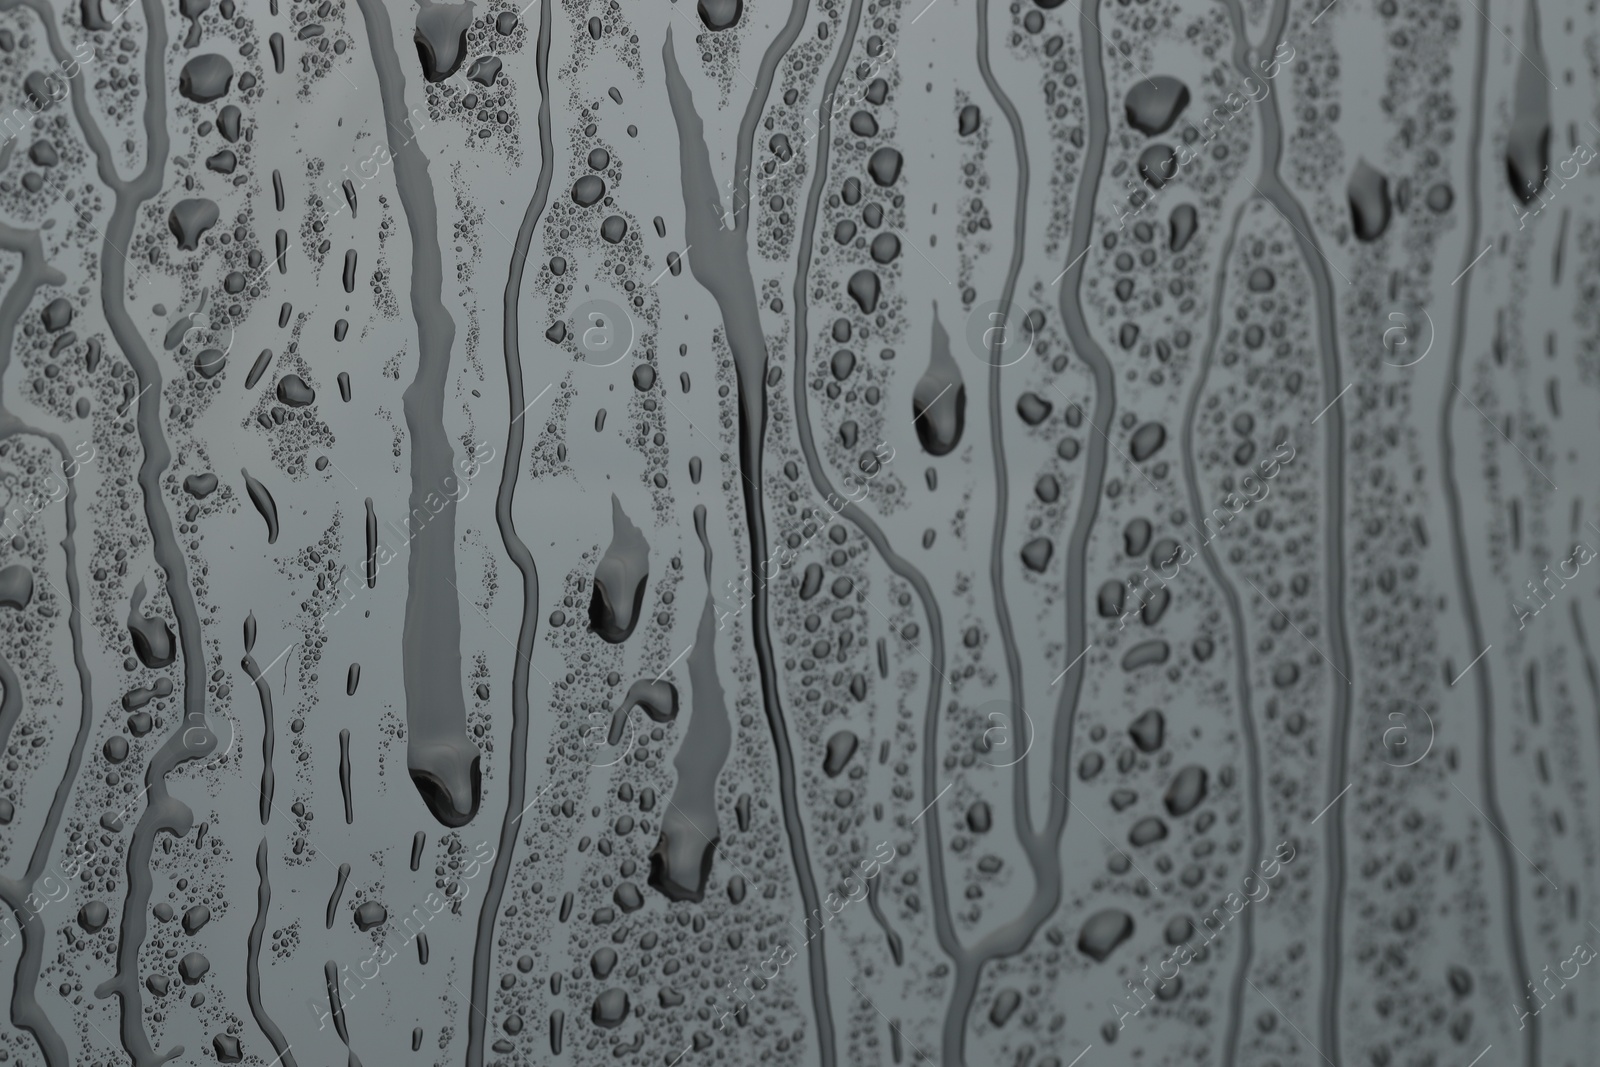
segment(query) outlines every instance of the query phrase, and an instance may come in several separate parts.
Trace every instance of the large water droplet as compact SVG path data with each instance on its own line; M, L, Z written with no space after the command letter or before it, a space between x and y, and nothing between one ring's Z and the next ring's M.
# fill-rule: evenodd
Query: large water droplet
M728 29L736 25L741 17L743 9L743 0L698 0L697 10L703 24L712 31L720 31Z
M1358 239L1365 242L1374 241L1383 234L1389 223L1391 211L1388 182L1385 176L1360 159L1347 185L1347 195L1351 210L1353 230Z
M170 665L176 659L176 650L173 632L163 619L147 617L141 613L140 607L146 595L146 584L141 580L135 588L131 597L127 623L136 655L147 668L156 669Z
M1118 908L1107 908L1096 913L1086 920L1081 928L1077 943L1078 949L1099 963L1104 961L1116 947L1131 937L1134 930L1134 923L1130 914Z
M219 216L218 205L205 197L180 200L171 210L168 221L169 230L177 240L179 248L183 250L195 250L202 235L217 223Z
M1128 89L1124 102L1126 117L1130 126L1148 136L1159 135L1171 127L1191 99L1184 81L1169 75L1156 75L1136 81Z
M179 79L179 93L187 98L198 103L206 103L220 98L228 92L233 75L233 66L224 56L217 54L203 54L190 59L182 69Z
M31 570L24 564L12 564L0 570L0 607L8 607L20 610L26 608L31 601L34 589L34 580Z
M423 0L417 15L414 39L425 78L430 82L440 82L446 80L459 68L467 53L467 33L472 21L472 4L441 4Z
M606 641L615 644L625 641L632 633L637 623L643 603L649 571L648 563L649 547L640 530L630 521L617 497L613 494L613 540L595 570L589 614L591 628Z
M942 456L953 450L959 442L964 428L965 396L964 382L950 351L949 338L939 319L936 303L933 310L932 338L929 366L913 390L913 423L922 446L930 455Z

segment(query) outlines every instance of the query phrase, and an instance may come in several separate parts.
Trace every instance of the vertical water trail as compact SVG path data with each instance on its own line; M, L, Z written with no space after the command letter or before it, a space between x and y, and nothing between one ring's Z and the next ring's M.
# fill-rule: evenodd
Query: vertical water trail
M1600 667L1597 663L1587 638L1587 633L1582 621L1581 601L1573 600L1570 604L1570 613L1577 646L1583 660L1585 676L1592 702L1596 710L1600 713Z
M162 380L160 369L125 306L127 260L121 250L129 246L140 206L160 191L170 143L166 127L165 54L167 39L163 8L158 0L139 0L149 27L145 60L146 96L143 120L147 146L145 166L135 178L125 181L116 174L111 150L89 114L78 79L70 80L76 117L95 156L100 177L115 192L115 201L106 225L100 259L102 271L101 295L109 328L135 372L139 390L135 419L143 455L138 477L155 557L165 574L164 585L175 616L184 663L184 718L201 720L187 724L204 726L206 674L198 612L187 578L187 568L161 494L160 478L172 459L161 428ZM30 2L40 13L52 52L64 63L66 54L44 0ZM190 759L207 754L197 748Z
M1051 782L1053 787L1046 827L1041 833L1032 826L1025 759L1018 762L1012 786L1020 837L1036 885L1021 915L986 935L976 947L956 954L955 977L941 1039L943 1055L951 1064L963 1064L967 1022L986 962L1022 951L1059 904L1061 895L1060 840L1066 824L1067 794L1054 781L1054 768L1067 766L1073 718L1085 668L1081 660L1086 640L1084 615L1086 550L1096 516L1105 471L1107 442L1103 431L1089 440L1083 496L1067 552L1064 600L1068 606L1066 655L1070 664L1052 735ZM1109 362L1091 337L1077 295L1093 220L1093 209L1108 138L1106 91L1099 51L1098 0L1088 0L1080 10L1079 40L1084 66L1085 111L1089 137L1077 185L1068 243L1069 267L1063 274L1060 300L1063 320L1072 347L1090 367L1096 382L1095 427L1110 426L1114 407L1114 386ZM992 75L988 54L988 9L986 0L978 3L978 64L986 84L1007 118L1017 150L1019 170L1016 241L1002 302L1002 314L1008 313L1022 249L1027 177L1026 149L1019 115ZM997 607L1004 608L998 544L992 548L991 577L995 585ZM998 360L991 358L991 418L998 427ZM1004 472L1002 443L996 440L997 470ZM1003 536L1003 516L997 517L995 537ZM1020 686L1020 678L1013 678L1014 693Z
M931 809L926 817L930 882L935 930L941 947L955 963L955 979L941 1039L943 1061L951 1067L963 1064L965 1028L984 963L1022 950L1059 903L1060 885L1058 848L1064 815L1044 835L1025 830L1019 836L1039 884L1021 916L985 937L974 949L963 948L951 920L938 813ZM894 572L914 587L927 616L933 649L928 705L924 722L923 757L923 794L930 801L936 797L939 764L937 730L944 659L942 621L932 590L916 568L893 552L876 524L854 504L847 504L840 513L860 528ZM801 445L818 491L831 498L833 492L816 451L808 414L806 347L807 280L828 152L828 128L821 131L817 173L807 205L794 295L797 321L794 394ZM1098 176L1106 144L1104 81L1091 85L1091 100L1098 98L1099 128L1091 124L1090 150L1096 162L1084 172ZM1080 206L1070 244L1080 252L1088 245L1095 183L1079 183ZM1101 397L1109 397L1111 386L1109 364L1082 328L1077 333L1077 342L1090 352L1085 358L1095 364ZM1082 546L1094 519L1080 516L1078 600L1082 601ZM830 100L842 71L842 63L833 70L824 100ZM1099 450L1098 475L1092 476L1096 484L1104 477L1104 445ZM860 6L852 7L852 34ZM1096 446L1091 442L1090 455L1092 464Z
M1083 165L1076 188L1067 251L1069 267L1061 275L1060 305L1064 326L1074 352L1088 365L1095 381L1095 412L1090 418L1098 434L1088 439L1083 493L1068 546L1064 598L1067 605L1066 655L1071 666L1065 673L1052 734L1050 767L1068 768L1075 715L1086 669L1086 555L1106 474L1108 440L1104 428L1112 425L1115 409L1114 379L1110 362L1090 332L1082 308L1080 291L1094 218L1094 205L1109 139L1107 97L1098 16L1099 0L1087 0L1079 10L1079 39L1084 69L1085 116L1088 135ZM955 976L942 1036L943 1059L954 1067L963 1063L966 1025L985 963L1022 951L1058 906L1061 898L1060 841L1066 825L1071 776L1058 785L1052 776L1053 791L1044 832L1022 834L1022 843L1037 885L1020 915L988 933L972 950L954 952Z
M937 939L956 967L941 1039L942 1062L957 1067L964 1063L965 1028L985 962L1021 951L1060 902L1059 841L1065 826L1065 795L1052 796L1050 824L1042 835L1027 829L1018 834L1038 884L1023 912L970 949L963 947L951 921L937 810L927 813L930 888ZM1113 382L1109 362L1088 333L1076 295L1093 219L1093 204L1108 137L1104 79L1097 48L1084 49L1090 137L1069 240L1071 261L1061 299L1070 341L1094 372L1097 389L1096 421L1109 424L1114 406ZM929 801L936 797L939 766L937 736L943 654L942 620L933 593L920 572L893 552L875 524L855 504L847 504L839 513L860 527L894 572L914 587L927 615L934 656L923 742L923 793ZM827 156L828 128L821 131L817 173L807 205L794 295L796 306L796 367L794 393L801 444L818 490L832 496L809 426L806 363L806 284ZM1074 639L1080 653L1085 640L1082 612L1086 545L1093 523L1106 464L1104 437L1089 440L1088 483L1069 551L1067 600L1081 609L1068 614L1069 651ZM1081 663L1058 712L1051 767L1065 766L1070 755L1071 717L1081 679ZM1097 0L1089 0L1079 25L1083 40L1098 41ZM825 100L830 100L843 66L836 65ZM859 2L852 5L851 34L859 16Z
M1344 421L1342 408L1337 404L1326 414L1325 451L1329 468L1325 477L1324 520L1328 535L1325 588L1328 599L1330 653L1333 665L1346 684L1342 689L1334 682L1335 712L1327 793L1330 803L1345 789L1353 682L1347 680L1354 669L1349 654L1344 608L1345 588L1344 565ZM1261 182L1262 193L1291 222L1316 295L1319 348L1323 363L1324 395L1333 398L1342 394L1337 328L1337 312L1327 260L1311 235L1311 221L1279 175L1283 141L1277 98L1262 106L1264 154ZM1336 804L1329 814L1329 895L1326 903L1325 960L1330 980L1325 983L1320 1018L1324 1049L1337 1060L1339 1053L1339 975L1342 963L1342 926L1344 875L1344 807ZM1275 50L1287 19L1287 0L1278 0L1268 36ZM1243 65L1246 59L1236 48L1235 61Z
M1072 351L1088 365L1094 380L1095 408L1091 420L1096 433L1087 439L1084 487L1067 551L1065 591L1067 641L1063 654L1071 666L1062 677L1051 749L1052 785L1056 771L1070 766L1071 743L1077 707L1087 666L1083 655L1086 645L1086 554L1103 491L1109 442L1116 407L1115 384L1110 362L1089 329L1082 309L1081 290L1093 222L1095 201L1104 166L1109 135L1106 81L1100 47L1103 38L1098 23L1099 0L1086 0L1080 10L1078 39L1084 67L1085 120L1089 135L1075 192L1067 254L1069 265L1061 280L1059 306ZM1072 776L1067 774L1052 793L1046 836L1057 848L1067 819Z
M739 445L741 476L752 559L764 565L767 553L762 476L762 453L767 412L765 382L768 354L760 322L756 293L748 261L747 232L725 229L713 211L719 201L701 121L676 60L669 26L663 49L665 80L679 138L681 178L691 273L717 302L734 363L739 409ZM820 907L798 804L793 756L780 699L780 685L767 616L768 598L765 582L756 582L752 600L751 621L764 707L778 771L780 802L798 887L807 915ZM814 937L806 945L817 1026L820 1067L834 1067L835 1053L823 936Z
M867 900L870 912L875 921L883 932L892 957L897 967L904 965L904 952L902 939L892 927L882 909L880 901L881 883L879 879L875 878L868 883L868 893Z
M353 824L353 770L351 756L351 732L347 727L339 731L340 756L339 767L339 777L346 825Z
M1472 656L1485 647L1482 627L1473 584L1459 488L1456 477L1452 430L1454 405L1460 393L1461 369L1466 338L1472 276L1466 269L1479 252L1481 197L1481 162L1488 55L1489 14L1480 7L1472 84L1473 101L1471 129L1466 148L1466 194L1464 198L1467 221L1450 348L1447 387L1442 394L1439 427L1442 480L1451 533L1451 545ZM1499 805L1496 783L1493 718L1492 660L1486 656L1471 671L1479 715L1479 770L1484 789L1483 806L1495 829L1507 825ZM1519 914L1518 878L1507 839L1500 832L1489 836L1497 850L1504 891L1510 959L1518 992L1531 986ZM1527 1067L1538 1067L1540 1060L1540 1025L1537 1013L1527 1016L1524 1046Z
M500 829L498 846L478 918L473 952L470 1004L490 1005L489 977L494 955L494 928L521 825L526 793L530 670L535 639L540 588L536 562L516 530L512 509L524 446L524 385L520 346L519 303L526 262L537 225L547 203L554 163L548 76L551 35L551 0L541 0L536 65L540 101L538 123L541 163L536 185L515 239L503 299L503 349L510 417L496 505L496 521L507 552L521 575L523 600L511 686L512 724L506 810ZM468 1012L467 1067L482 1067L486 1019L482 1011Z
M1023 125L1015 106L993 75L989 55L988 0L977 0L977 63L981 77L1006 118L1012 137L1018 168L1011 253L1000 301L999 313L1002 329L991 346L988 382L991 449L994 455L995 485L995 513L990 551L989 574L1013 707L1019 720L1026 715L1021 662L1005 592L1005 535L1009 505L1009 484L1004 442L1000 352L1010 320L1013 299L1026 248L1026 222L1030 172ZM1013 801L1019 834L1034 835L1028 780L1028 755L1025 750L1012 769Z
M20 254L22 260L16 278L0 302L0 385L3 385L3 376L9 368L16 329L23 313L39 289L47 285L65 285L66 277L46 262L40 232L20 230L0 222L0 249ZM23 706L20 695L14 701L9 690L0 704L0 750L4 750L10 743L12 733ZM0 439L23 434L40 434L0 405Z
M1331 804L1347 786L1350 707L1353 686L1344 611L1344 423L1341 405L1334 403L1321 417L1326 419L1324 453L1328 469L1324 479L1325 574L1330 648L1329 661L1344 686L1330 680L1334 703L1326 795ZM1277 97L1269 94L1259 108L1263 134L1262 167L1254 190L1271 204L1294 230L1297 249L1311 279L1316 312L1323 395L1331 400L1342 395L1336 307L1327 260L1313 236L1310 218L1279 174L1283 149L1283 137ZM1334 805L1327 814L1327 889L1324 919L1323 987L1319 1012L1319 1049L1336 1061L1339 1057L1339 1012L1344 880L1343 805ZM1235 66L1245 75L1254 77L1241 0L1226 0L1234 37L1232 53ZM1275 0L1264 39L1276 50L1288 20L1287 0Z
M166 124L166 28L161 0L140 0L148 31L144 58L146 159L140 174L126 182L116 174L111 150L89 113L79 79L69 79L75 116L96 160L99 176L114 192L114 202L104 230L100 259L102 308L113 336L133 370L139 389L135 420L142 453L138 481L155 559L164 572L164 585L176 619L183 662L183 715L146 767L147 806L135 827L127 852L128 887L119 932L115 974L96 989L96 997L117 996L121 1006L119 1036L135 1067L153 1067L176 1053L158 1057L143 1030L141 987L138 980L138 957L144 940L151 883L149 862L156 834L163 831L184 835L193 823L192 811L168 795L164 779L178 763L208 755L217 743L205 721L207 674L197 606L187 578L187 567L161 493L161 476L172 460L160 424L163 396L161 371L125 304L127 262L121 249L129 247L140 207L160 191L170 145ZM66 55L45 0L30 3L40 13L52 53L63 63ZM199 730L202 744L184 742Z
M1211 579L1226 604L1234 649L1241 729L1244 745L1248 822L1246 858L1253 864L1262 855L1262 810L1260 757L1250 687L1248 635L1239 596L1234 583L1227 577L1208 539L1201 535L1199 550ZM1229 266L1244 212L1252 198L1247 197L1235 211L1222 246L1207 328L1208 335L1185 410L1180 444L1191 515L1204 515L1195 460L1194 426L1200 399L1204 393L1222 329L1221 317ZM1228 996L1228 1005L1220 1063L1237 1064L1239 1034L1243 1011L1244 988L1253 954L1254 910L1246 908L1239 929L1240 947Z
M802 32L809 9L808 0L793 0L788 20L769 45L759 66L753 88L740 124L736 146L735 175L733 181L734 205L734 229L742 233L748 231L749 207L753 192L749 185L756 129L768 98L777 67Z
M297 1067L296 1061L280 1029L266 1011L261 997L260 952L267 924L267 917L271 902L271 892L268 874L268 859L267 842L264 837L257 846L256 861L259 883L257 899L257 912L248 936L247 947L246 980L247 1001L254 1019L285 1067Z
M344 892L347 886L352 866L347 862L341 862L336 869L336 880L325 909L325 929L331 930L337 918L338 910Z
M19 880L0 875L0 895L13 917L20 919L23 951L15 972L11 1005L11 1017L13 1024L32 1035L39 1046L47 1067L69 1067L70 1062L64 1043L33 994L38 982L43 939L46 933L37 908L28 904L33 879ZM21 714L23 703L20 681L8 662L0 657L0 717L14 721Z
M324 973L331 1014L335 1024L336 1033L347 1048L347 1059L348 1067L361 1067L361 1061L355 1053L351 1044L346 1015L342 1003L339 987L337 964L331 959L324 964ZM419 937L419 944L423 943L420 939L426 936L422 933Z
M376 555L377 537L377 523L373 498L367 497L364 502L365 518L365 533L366 547L364 561L364 576L368 590L375 587L378 568Z
M662 814L658 843L650 855L649 883L673 900L703 900L720 832L716 809L716 785L732 744L732 722L716 665L715 642L719 627L712 578L712 552L707 526L707 508L697 503L693 513L695 531L702 545L707 592L695 640L687 658L692 704L689 719L674 762L677 778L668 810Z
M7 879L0 883L0 897L14 913L22 907L46 867L67 804L78 777L93 724L93 702L90 672L84 651L75 537L77 496L74 479L68 478L65 505L65 526L62 542L69 607L68 625L80 691L80 716L65 771L57 787L23 880L19 882ZM29 918L22 928L23 944L14 976L11 1015L13 1023L33 1034L49 1067L69 1067L71 1061L36 997L42 962L45 931L41 917L29 908ZM63 440L53 434L45 434L64 458L69 453ZM9 678L5 683L7 700L15 687L20 702L20 688ZM11 329L5 328L2 341L9 350ZM4 372L4 361L0 361L0 378Z
M45 932L39 915L24 906L47 862L64 811L79 772L93 720L93 704L90 674L84 652L76 548L76 476L64 470L66 486L63 550L69 609L67 621L80 688L80 718L65 772L57 788L25 874L21 880L0 877L0 898L13 913L27 912L21 933L23 942L14 976L11 1015L12 1022L34 1036L48 1067L69 1067L65 1047L36 998ZM10 366L15 330L22 314L42 284L62 285L66 279L46 262L39 232L22 231L0 223L0 246L22 256L17 275L0 306L0 385ZM29 427L0 404L0 438L29 433L46 438L66 465L71 463L68 447L58 435ZM5 671L0 709L7 737L22 708L20 682L4 661L0 662Z
M959 957L942 1039L945 1059L956 1066L964 1062L965 1026L986 962L1022 951L1059 904L1062 891L1059 846L1066 825L1071 779L1056 783L1055 769L1069 767L1073 724L1086 666L1083 655L1086 648L1086 551L1096 518L1106 470L1108 441L1104 428L1111 426L1115 408L1114 379L1109 361L1092 336L1082 312L1080 290L1094 218L1094 206L1109 137L1106 90L1098 22L1098 0L1086 0L1079 9L1079 44L1084 70L1085 125L1089 134L1076 190L1066 253L1069 265L1061 276L1060 310L1072 350L1089 366L1095 382L1095 412L1090 418L1097 433L1088 439L1083 491L1067 550L1064 600L1067 606L1065 655L1071 665L1063 677L1051 742L1052 795L1044 832L1023 834L1022 843L1037 884L1020 915L990 932L969 952Z
M275 789L274 755L275 741L274 709L269 681L262 673L248 648L241 661L241 667L252 681L257 693L262 712L263 724L262 752L263 766L259 790L260 795L259 812L261 823L264 827L268 822Z
M846 499L837 494L818 451L809 415L808 321L809 279L821 201L827 182L834 100L848 62L859 24L863 0L852 0L839 50L826 78L819 121L817 158L799 236L797 268L792 294L795 306L793 397L798 441L815 489L825 500ZM945 659L942 615L932 588L918 568L895 552L878 524L854 502L847 500L837 513L860 530L894 574L911 585L924 612L931 649L927 658L931 669L923 724L922 755L922 789L924 802L931 805L936 796L939 771L938 729ZM942 950L959 962L966 955L951 917L939 813L935 804L925 814L929 888L936 936Z
M432 815L447 827L463 826L475 817L480 799L480 752L467 734L460 659L461 632L454 551L456 496L439 490L455 477L452 446L445 430L443 408L456 327L442 300L443 273L434 189L419 139L410 131L405 99L406 79L396 52L391 21L382 0L357 0L365 25L386 124L395 141L390 151L398 197L406 219L412 245L410 299L419 337L416 375L402 396L409 438L411 484L408 513L434 516L421 524L409 544L408 583L402 654L407 711L407 767ZM434 514L424 500L443 495L443 508Z
M21 694L20 682L15 673L4 660L0 658L0 688L4 689L0 696L0 742L6 742L22 712L24 705Z

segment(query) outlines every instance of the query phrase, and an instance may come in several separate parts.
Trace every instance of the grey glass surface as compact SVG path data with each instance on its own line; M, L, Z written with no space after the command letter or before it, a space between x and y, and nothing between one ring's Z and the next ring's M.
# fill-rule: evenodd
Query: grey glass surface
M1593 5L1395 0L911 0L530 0L0 0L0 987L0 1062L61 1067L164 1063L734 1065L1574 1067L1590 1062L1600 1020L1600 692L1595 429L1600 417L1600 64Z

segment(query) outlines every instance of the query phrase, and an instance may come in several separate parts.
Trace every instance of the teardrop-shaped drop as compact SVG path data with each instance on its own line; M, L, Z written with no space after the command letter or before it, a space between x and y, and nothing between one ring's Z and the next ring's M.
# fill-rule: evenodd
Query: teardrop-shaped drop
M964 428L965 390L963 379L950 351L949 336L940 322L936 302L933 310L932 343L928 367L914 389L912 398L913 422L919 440L925 451L934 456L949 454L958 445Z

